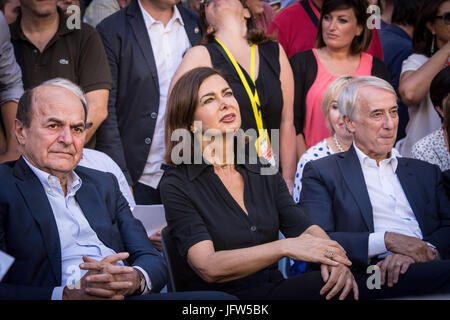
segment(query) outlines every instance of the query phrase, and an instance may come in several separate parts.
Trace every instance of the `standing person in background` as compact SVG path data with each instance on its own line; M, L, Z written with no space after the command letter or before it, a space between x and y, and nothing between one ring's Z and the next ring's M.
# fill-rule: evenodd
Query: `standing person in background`
M435 109L442 121L443 126L415 143L412 149L412 157L418 159L434 164L438 165L442 171L450 169L450 154L448 151L449 142L445 131L446 115L445 108L450 92L450 68L445 68L436 75L433 79L430 86L430 97Z
M412 40L414 29L414 25L424 0L393 0L393 8L391 24L387 25L380 30L380 36L383 47L384 57L385 64L390 76L390 82L396 91L398 96L400 96L398 90L402 65L403 61L407 59L412 53ZM399 124L397 140L404 138L406 134L405 130L409 119L408 108L400 99L399 104Z
M201 7L200 22L204 37L204 45L197 46L188 51L173 78L172 87L183 74L192 69L202 66L223 70L230 77L230 81L234 94L240 105L243 130L253 129L258 131L257 141L252 143L258 148L261 144L270 139L264 133L270 137L278 129L280 133L280 153L271 156L279 157L283 176L290 190L292 190L296 163L295 142L295 131L293 123L293 84L292 71L283 49L278 43L271 41L262 30L256 28L252 15L244 0L231 0L227 1L204 1Z
M67 13L67 9L71 6L74 5L79 7L81 11L81 4L79 0L58 0L57 2L57 6L63 10L63 12Z
M36 86L47 80L58 77L68 79L80 86L86 94L86 98L90 109L88 122L92 122L92 127L87 134L86 143L90 140L107 115L107 105L109 90L111 86L111 77L104 48L96 31L89 25L82 23L80 29L72 28L64 11L58 7L55 0L42 1L36 0L21 0L21 14L15 22L10 25L11 37L15 52L16 59L21 68L24 87L26 89Z
M200 4L202 0L182 0L183 5L186 7L186 8L198 13L200 12Z
M106 153L120 166L133 190L136 203L144 205L161 203L159 183L163 173L161 166L165 154L164 135L164 123L166 103L170 82L186 50L201 40L201 36L196 14L186 9L176 0L132 0L127 7L102 21L97 27L106 50L113 79L113 84L108 103L108 117L98 132L96 149Z
M17 142L14 133L14 121L16 117L18 101L23 92L23 87L21 78L22 74L19 66L16 62L14 55L14 50L10 40L9 28L3 15L0 11L0 163L17 159L19 155Z
M417 22L414 29L413 42L413 53L408 59L403 62L402 72L400 77L399 90L402 100L408 107L409 121L406 130L406 136L403 140L398 141L396 147L404 157L411 156L411 150L414 144L420 139L441 127L441 122L439 117L435 111L429 96L430 83L437 73L450 64L450 0L430 0L425 2L421 8Z
M125 7L132 1L130 0L93 0L90 4L86 9L84 16L84 22L88 23L93 27L95 27L105 18Z
M252 14L254 18L255 23L257 27L263 29L266 33L270 24L275 16L275 13L271 6L262 0L246 0L246 3Z
M354 76L373 75L388 80L388 74L382 61L365 52L371 41L372 31L367 26L367 5L365 1L343 0L329 0L324 2L317 37L316 48L311 50L298 53L290 58L295 81L294 120L297 137L297 153L299 157L309 148L324 139L330 136L330 130L326 125L325 116L321 108L322 100L326 90L331 83L340 76L349 75Z
M20 13L20 0L0 0L0 11L2 11L6 20L7 24L10 24L14 22L17 18L17 17Z
M329 0L301 0L282 10L274 19L268 30L268 34L276 34L278 41L283 47L286 53L289 58L299 52L314 48L315 44L322 7ZM382 60L383 60L383 53L381 43L379 37L378 30L374 28L372 40L367 50L368 53ZM354 6L358 6L366 4L366 0L354 0ZM366 24L366 19L363 24Z

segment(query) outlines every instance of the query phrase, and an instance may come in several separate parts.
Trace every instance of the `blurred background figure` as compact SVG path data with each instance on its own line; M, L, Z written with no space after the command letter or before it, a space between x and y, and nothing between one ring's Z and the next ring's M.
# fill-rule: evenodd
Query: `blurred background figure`
M321 13L316 43L316 48L295 54L290 60L294 76L295 85L294 108L294 122L297 138L297 156L301 157L304 151L317 143L330 136L330 131L326 124L325 116L321 108L322 100L326 90L331 83L340 76L348 75L357 76L373 75L386 80L389 78L383 62L379 59L366 52L372 39L372 31L367 26L367 3L363 1L341 0L324 1Z
M204 1L201 7L200 18L200 25L203 35L203 44L192 48L185 55L171 82L171 88L183 74L197 67L209 67L222 70L228 76L234 94L239 104L243 130L253 129L258 132L261 127L268 132L269 136L278 130L280 135L279 154L275 152L275 157L279 157L283 176L290 190L292 190L297 159L295 147L295 129L293 123L293 111L292 107L294 92L291 67L284 51L280 45L272 40L260 29L256 27L252 13L244 0L229 0L225 1ZM258 141L262 140L264 136L258 133ZM254 60L250 59L254 52ZM259 101L256 103L256 94Z
M66 14L67 12L68 6L75 5L81 8L81 5L79 0L58 0L57 2L57 6L62 9Z
M0 9L3 13L6 20L7 24L9 24L13 23L16 19L20 12L20 0L0 0Z
M393 0L393 8L391 24L387 24L380 31L380 38L382 43L384 56L384 61L390 77L390 82L396 91L398 97L400 97L398 89L403 61L407 59L412 54L412 39L414 30L414 26L421 6L425 0ZM407 106L399 99L398 103L399 109L399 124L397 136L397 140L404 138L406 134L406 128L409 118Z
M381 16L380 15L381 21L381 29L384 29L387 25L391 23L391 18L393 13L394 5L394 0L368 0L369 5L376 5L380 8L380 12Z
M315 44L322 7L331 0L302 0L296 2L283 10L274 18L268 30L268 34L276 34L278 42L282 45L286 53L289 58L296 53L314 48ZM377 29L373 29L373 34L371 43L367 50L368 53L378 58L383 60L383 53L378 31ZM354 0L353 6L367 5L366 0ZM369 14L368 14L363 23L366 24ZM345 0L341 2L345 5Z
M271 6L275 13L277 13L281 11L282 9L282 4L281 6L282 1L278 0L276 1L264 1L267 3Z
M88 7L86 9L84 16L84 21L94 27L104 19L109 16L123 8L127 6L132 0L92 0Z
M188 9L189 9L198 13L200 12L200 2L203 0L182 0L182 4Z
M271 6L262 0L247 0L245 1L253 16L255 23L257 27L263 29L266 33L270 24L275 16L275 12Z
M448 151L449 142L443 125L442 127L421 139L412 147L412 157L438 165L442 171L450 169L450 154ZM446 118L445 109L450 91L450 68L445 68L436 75L432 81L430 87L430 97L434 107L442 121L444 125L446 122Z
M414 30L413 39L413 53L408 59L403 62L399 85L399 91L402 100L408 107L409 121L406 127L406 137L398 141L396 147L404 157L410 157L412 147L417 141L441 127L441 121L437 113L435 112L433 104L429 96L429 90L432 79L445 67L449 65L450 49L450 0L429 0L425 1L419 12Z
M8 25L1 11L0 14L0 164L7 161L16 160L19 156L18 146L14 131L14 122L16 117L18 102L23 92L22 75L21 70L15 59L13 46L10 41L10 35Z

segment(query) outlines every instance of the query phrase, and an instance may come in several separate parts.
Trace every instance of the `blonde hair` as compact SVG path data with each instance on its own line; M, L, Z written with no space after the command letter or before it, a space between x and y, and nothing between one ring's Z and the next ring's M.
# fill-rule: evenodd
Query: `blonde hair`
M333 81L328 88L325 93L323 98L321 107L324 114L327 126L330 130L331 135L334 135L335 132L330 120L329 112L333 101L337 102L339 93L342 89L344 87L350 82L353 77L349 76L341 76Z

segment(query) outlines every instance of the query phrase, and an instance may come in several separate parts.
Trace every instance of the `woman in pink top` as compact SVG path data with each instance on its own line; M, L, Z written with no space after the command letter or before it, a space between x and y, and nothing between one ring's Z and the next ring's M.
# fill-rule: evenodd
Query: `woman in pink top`
M365 53L371 41L372 32L367 25L368 17L366 0L329 0L324 2L321 13L315 49L304 51L296 54L290 59L294 74L295 85L294 120L297 137L297 152L299 158L306 149L321 141L330 135L321 106L324 94L329 85L340 76L350 75L354 77L366 75L374 75L389 81L389 77L383 62L377 58Z

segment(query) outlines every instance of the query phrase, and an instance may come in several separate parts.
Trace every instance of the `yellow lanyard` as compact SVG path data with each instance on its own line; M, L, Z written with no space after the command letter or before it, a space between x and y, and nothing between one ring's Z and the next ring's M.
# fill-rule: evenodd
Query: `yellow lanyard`
M258 107L260 106L260 102L258 94L256 89L255 76L255 67L256 63L255 60L256 52L256 48L254 44L251 45L251 67L250 76L253 82L255 89L255 93L253 94L245 76L244 75L242 70L237 62L229 50L216 38L215 39L224 50L228 56L240 78L243 85L248 95L251 102L252 107L258 130L259 131L264 130L262 119L261 112Z

